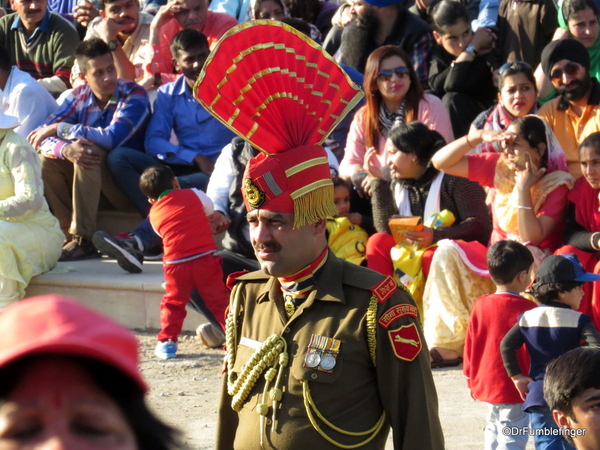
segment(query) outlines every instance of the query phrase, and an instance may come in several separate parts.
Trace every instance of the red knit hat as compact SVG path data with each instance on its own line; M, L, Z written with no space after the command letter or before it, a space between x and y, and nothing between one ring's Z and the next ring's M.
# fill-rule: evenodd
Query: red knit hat
M303 34L281 22L266 20L241 23L226 33L212 51L195 86L195 96L209 112L262 153L248 162L242 189L247 209L261 209L284 213L294 213L294 229L338 213L333 201L333 188L326 153L321 144L343 118L362 98L362 92L332 58L319 45Z
M0 328L2 335L0 342L0 369L8 364L30 355L60 355L85 357L104 363L117 369L128 377L145 393L148 389L139 369L138 343L134 335L127 329L105 316L85 307L72 298L59 295L46 295L21 300L0 311Z

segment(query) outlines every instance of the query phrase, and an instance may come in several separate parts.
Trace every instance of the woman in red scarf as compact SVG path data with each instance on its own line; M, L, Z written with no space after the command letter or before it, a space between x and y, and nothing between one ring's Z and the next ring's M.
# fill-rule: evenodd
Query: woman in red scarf
M583 175L576 181L573 189L569 192L568 197L569 202L564 237L565 246L558 249L555 254L575 253L587 272L600 273L599 253L600 249L600 203L599 199L600 191L600 132L595 132L588 136L579 147L579 158ZM600 285L595 282L584 284L584 290L585 294L580 306L579 311L591 316L596 327L600 327Z
M537 110L537 92L532 68L526 62L517 61L504 64L499 70L498 81L498 102L491 108L481 113L473 122L471 126L471 131L478 130L506 130L515 119L530 114L535 114ZM476 148L478 152L488 152L501 151L498 143L490 142L484 142Z

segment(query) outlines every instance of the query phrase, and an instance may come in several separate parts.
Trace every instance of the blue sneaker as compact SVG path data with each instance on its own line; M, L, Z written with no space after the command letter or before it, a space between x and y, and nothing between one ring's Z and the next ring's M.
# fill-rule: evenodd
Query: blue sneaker
M155 350L155 354L158 358L165 359L175 358L177 355L177 343L172 341L173 340L169 339L163 342L158 342Z

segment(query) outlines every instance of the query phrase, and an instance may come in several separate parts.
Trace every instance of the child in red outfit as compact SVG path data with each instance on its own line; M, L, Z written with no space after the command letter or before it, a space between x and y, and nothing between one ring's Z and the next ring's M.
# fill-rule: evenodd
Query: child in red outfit
M163 238L164 260L165 292L160 307L161 330L157 337L158 342L155 353L159 358L166 359L176 357L177 339L181 331L186 312L185 307L189 300L193 289L197 290L220 325L224 328L225 311L229 301L229 293L224 284L220 258L213 254L217 249L207 216L213 213L213 204L204 192L194 189L181 189L171 168L164 165L156 165L147 168L142 174L140 180L140 188L152 204L149 215L149 220L156 233Z
M488 403L488 413L486 426L484 431L485 449L506 448L526 448L528 433L504 435L503 430L507 427L525 428L529 426L529 419L527 414L521 410L523 401L514 384L507 374L500 351L500 344L505 335L516 323L520 314L536 307L535 303L518 294L527 288L531 281L529 270L534 260L530 251L517 241L502 240L491 246L487 253L487 258L490 275L497 288L496 293L481 297L475 302L468 326L465 343L463 369L472 398ZM524 374L528 372L529 361L524 347L519 353L519 362Z

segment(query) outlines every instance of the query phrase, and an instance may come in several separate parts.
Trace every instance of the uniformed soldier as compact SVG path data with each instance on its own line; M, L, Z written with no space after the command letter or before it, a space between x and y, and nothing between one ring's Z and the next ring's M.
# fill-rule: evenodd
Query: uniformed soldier
M323 450L344 448L383 449L391 427L395 449L415 450L444 449L444 440L438 416L437 396L416 307L410 295L389 278L342 260L328 250L325 234L327 215L336 215L332 184L324 148L314 144L323 140L337 119L325 124L329 116L341 117L359 96L338 66L315 45L282 24L259 22L251 25L243 24L230 31L211 55L197 86L196 95L207 108L263 153L249 161L244 178L243 193L248 213L250 238L262 271L235 276L227 324L227 354L217 428L217 449ZM311 111L308 99L287 84L290 95L285 102L266 101L285 124L280 132L260 133L272 119L267 108L254 108L262 113L253 115L244 107L246 88L237 82L236 73L246 62L254 70L276 60L278 76L287 69L285 55L278 60L276 50L268 58L259 52L273 41L271 47L316 64L333 88L321 85L320 98L330 99L327 112L316 108L319 125L290 138L289 131ZM243 80L253 79L251 89L278 92L279 77L262 80L269 71L238 75ZM319 83L295 66L294 78L310 84L313 93ZM295 103L302 103L302 108L294 109Z

